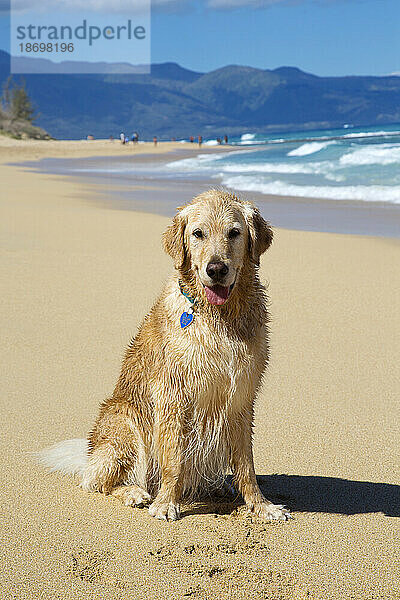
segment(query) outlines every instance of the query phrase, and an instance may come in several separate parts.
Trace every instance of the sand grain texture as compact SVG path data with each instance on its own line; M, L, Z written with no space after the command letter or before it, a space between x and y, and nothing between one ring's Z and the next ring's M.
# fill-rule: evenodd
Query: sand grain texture
M399 531L398 440L399 268L400 243L396 240L278 230L271 250L262 258L261 277L269 283L272 319L272 360L256 407L255 458L261 485L271 499L285 503L295 512L294 522L266 525L246 515L242 507L223 503L186 508L182 520L168 525L150 518L146 510L127 509L112 498L82 492L70 478L44 472L29 453L61 439L84 436L92 424L99 402L113 390L124 348L157 295L171 267L170 259L161 252L160 235L169 220L153 215L107 209L81 200L92 193L89 186L4 165L0 165L1 191L1 279L4 292L1 313L2 348L1 491L1 533L0 586L2 599L136 599L166 598L278 600L327 599L388 600L399 598ZM17 146L21 160L36 156L27 143ZM9 150L2 151L2 161L9 160Z

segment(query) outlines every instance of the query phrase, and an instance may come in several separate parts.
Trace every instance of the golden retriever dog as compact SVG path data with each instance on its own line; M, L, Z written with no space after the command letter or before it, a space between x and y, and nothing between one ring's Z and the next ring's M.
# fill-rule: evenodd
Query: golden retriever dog
M175 270L127 349L120 376L112 396L101 404L99 415L87 440L67 440L41 453L41 459L51 469L79 475L81 488L91 492L98 491L118 497L128 506L149 505L149 513L158 519L177 520L180 516L180 504L223 487L229 469L233 474L233 481L250 511L268 521L290 519L290 514L282 505L275 505L264 497L257 484L253 461L252 438L254 403L268 359L267 297L258 275L259 258L272 243L272 231L255 206L226 191L211 190L201 194L178 211L163 237L164 250L173 258Z

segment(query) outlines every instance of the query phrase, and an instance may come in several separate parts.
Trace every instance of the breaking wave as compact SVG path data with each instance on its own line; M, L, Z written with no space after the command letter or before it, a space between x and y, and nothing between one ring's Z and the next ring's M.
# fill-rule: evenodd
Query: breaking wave
M310 142L306 143L295 149L287 153L288 156L305 156L313 154L322 150L326 148L326 147L335 143L334 141L329 141L325 142Z
M260 179L243 176L225 177L222 182L225 186L234 188L243 191L254 191L273 195L318 198L337 200L356 200L376 202L388 202L400 204L400 186L381 186L375 185L367 186L363 185L349 186L323 186L301 185L292 184L279 180L268 182Z
M340 165L344 166L379 165L388 165L398 163L400 167L400 144L393 145L391 144L384 144L379 146L364 146L343 155L339 160Z

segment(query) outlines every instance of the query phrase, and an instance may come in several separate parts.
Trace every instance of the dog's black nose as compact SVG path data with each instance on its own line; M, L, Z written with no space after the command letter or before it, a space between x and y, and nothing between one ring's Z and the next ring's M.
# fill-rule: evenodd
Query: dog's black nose
M227 274L229 270L228 266L225 263L221 262L210 262L207 266L206 271L208 276L212 279L216 280L220 280L224 278Z

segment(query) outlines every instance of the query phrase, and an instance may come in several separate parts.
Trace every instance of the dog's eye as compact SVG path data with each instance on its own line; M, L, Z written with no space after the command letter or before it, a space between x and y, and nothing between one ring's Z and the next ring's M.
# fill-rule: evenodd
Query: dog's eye
M238 229L234 228L230 230L228 235L229 239L233 239L239 236L240 235L240 231Z
M203 237L203 232L199 229L197 229L193 231L193 236L199 239L202 239Z

